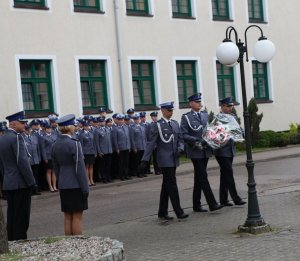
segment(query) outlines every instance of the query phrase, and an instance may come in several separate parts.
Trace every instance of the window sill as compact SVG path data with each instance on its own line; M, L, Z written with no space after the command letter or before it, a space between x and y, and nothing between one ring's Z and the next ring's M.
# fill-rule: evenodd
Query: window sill
M175 19L183 19L192 20L196 20L196 18L188 15L181 15L173 14L172 18Z
M25 111L25 113L26 119L31 118L43 118L47 117L51 114L56 114L55 112L48 110L50 111Z
M250 20L249 18L249 23L253 23L264 24L268 24L268 22L259 20Z
M99 114L99 108L83 108L83 114L86 115L95 114ZM107 113L112 113L114 112L110 109L107 109Z
M229 19L231 18L219 17L213 17L213 21L218 22L232 22L235 20Z
M105 12L98 10L94 10L88 9L90 10L79 8L74 8L74 12L79 13L86 13L101 14L105 14Z
M41 6L26 4L16 4L15 3L14 8L30 9L45 10L49 10L49 8L45 6Z
M127 11L126 14L128 16L132 16L147 17L153 17L154 15L147 13L143 13L131 11Z
M148 111L153 110L151 111L155 110L159 110L160 108L154 105L135 105L134 109L136 110L134 111Z
M265 100L255 99L255 102L258 104L264 104L273 103L273 100L269 100L267 99Z
M187 103L181 103L183 104L179 104L179 109L185 109L190 108L189 104Z

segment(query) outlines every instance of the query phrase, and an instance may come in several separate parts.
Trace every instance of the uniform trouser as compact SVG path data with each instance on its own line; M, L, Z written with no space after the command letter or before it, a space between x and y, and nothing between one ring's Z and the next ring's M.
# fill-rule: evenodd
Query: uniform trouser
M115 152L113 152L111 156L111 167L110 172L112 179L117 178L119 169L118 154Z
M220 203L223 204L227 202L228 200L228 190L229 192L231 197L234 202L239 202L241 199L238 195L235 184L233 173L232 163L233 161L233 157L217 157L216 155L216 160L217 160L220 167L220 189L219 193L220 199Z
M100 180L101 175L100 174L100 158L98 155L95 159L95 161L93 165L93 179L95 182L99 182Z
M40 163L38 168L39 176L39 180L38 185L39 183L39 189L42 190L48 190L48 185L46 177L46 171L47 171L46 167L46 163L43 161L41 162Z
M120 179L128 177L128 172L129 154L129 150L122 150L124 151L120 151L120 153L118 155L118 173Z
M31 167L35 181L38 186L39 182L39 165L37 164L33 165L31 165Z
M168 214L168 203L169 197L175 213L178 217L184 213L183 210L180 205L180 201L178 189L175 175L176 173L176 167L164 167L162 168L161 168L163 176L163 180L161 189L158 216L164 216Z
M135 176L139 176L145 174L143 173L139 173L139 165L143 155L144 151L145 150L138 150L136 153L132 151L131 154L131 174Z
M210 186L207 175L207 170L208 158L201 158L197 159L191 159L194 167L194 178L193 199L193 208L196 209L200 207L201 205L201 191L203 191L204 195L209 206L213 206L217 204L213 193Z
M11 190L6 191L7 201L7 228L8 240L10 241L23 239L27 239L27 231L29 227L30 216L31 198L31 189L27 188L25 189Z
M161 173L161 169L158 167L157 162L157 150L156 147L153 151L152 155L153 157L153 162L154 170L155 174L160 173Z
M109 154L105 154L101 157L100 158L99 166L100 170L100 173L103 181L110 181L111 179L110 171L111 167L112 154L110 152Z

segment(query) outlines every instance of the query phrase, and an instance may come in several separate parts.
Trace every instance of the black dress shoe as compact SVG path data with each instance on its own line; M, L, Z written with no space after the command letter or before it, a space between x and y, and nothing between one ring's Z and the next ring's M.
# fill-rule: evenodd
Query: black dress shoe
M242 200L239 201L234 203L236 204L234 205L242 205L246 204L246 202Z
M168 215L163 215L165 216L159 216L158 215L159 219L166 220L173 220L174 218Z
M223 205L229 207L229 206L233 206L234 205L230 202L228 201L224 203L220 203Z
M176 218L181 219L186 219L189 215L185 213L184 213L180 215Z
M209 207L209 208L211 212L214 211L218 210L224 207L225 206L220 204L216 204Z
M196 212L208 212L208 210L203 208L204 207L200 206L196 208L193 208L193 211Z

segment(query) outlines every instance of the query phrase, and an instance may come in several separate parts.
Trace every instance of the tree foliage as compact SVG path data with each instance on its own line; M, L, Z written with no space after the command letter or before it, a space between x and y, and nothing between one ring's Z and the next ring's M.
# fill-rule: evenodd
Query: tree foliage
M254 98L253 98L249 101L248 106L248 107L250 126L251 135L252 145L254 145L258 143L259 137L260 128L259 126L261 122L263 117L263 113L259 114L257 113L258 111L258 107L256 102Z

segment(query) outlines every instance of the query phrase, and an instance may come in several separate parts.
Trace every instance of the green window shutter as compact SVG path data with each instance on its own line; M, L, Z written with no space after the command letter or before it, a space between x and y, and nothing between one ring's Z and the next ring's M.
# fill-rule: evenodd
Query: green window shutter
M219 100L230 96L232 97L235 102L236 100L235 89L234 72L232 67L229 67L222 64L217 61L216 64L217 71L218 91Z
M22 93L24 110L30 114L34 113L38 113L45 112L49 113L53 112L53 97L50 66L50 61L40 60L20 60L21 83L22 87Z
M172 0L172 11L173 17L177 18L181 18L192 17L192 11L191 4L191 0Z
M83 110L90 109L96 109L102 106L108 108L107 80L106 79L106 65L105 61L97 60L79 60L80 74L81 91Z
M149 5L148 0L126 0L126 8L127 14L144 15L148 15L149 13Z
M212 0L212 4L213 20L230 20L229 11L229 4L228 0Z
M100 0L73 0L74 6L74 10L77 11L95 12L102 12L101 7L101 5Z
M136 109L143 108L152 107L156 105L155 93L154 82L153 61L141 61L133 60L131 63L132 76L132 80L134 100L134 104Z
M254 98L257 100L269 100L269 90L268 81L267 64L265 63L261 63L257 61L252 61L253 81L254 94Z
M182 107L186 107L188 104L188 97L192 95L197 92L196 69L196 62L194 61L176 61L177 82L179 99L179 106Z
M248 0L248 8L249 22L264 22L264 15L263 4L263 0Z

